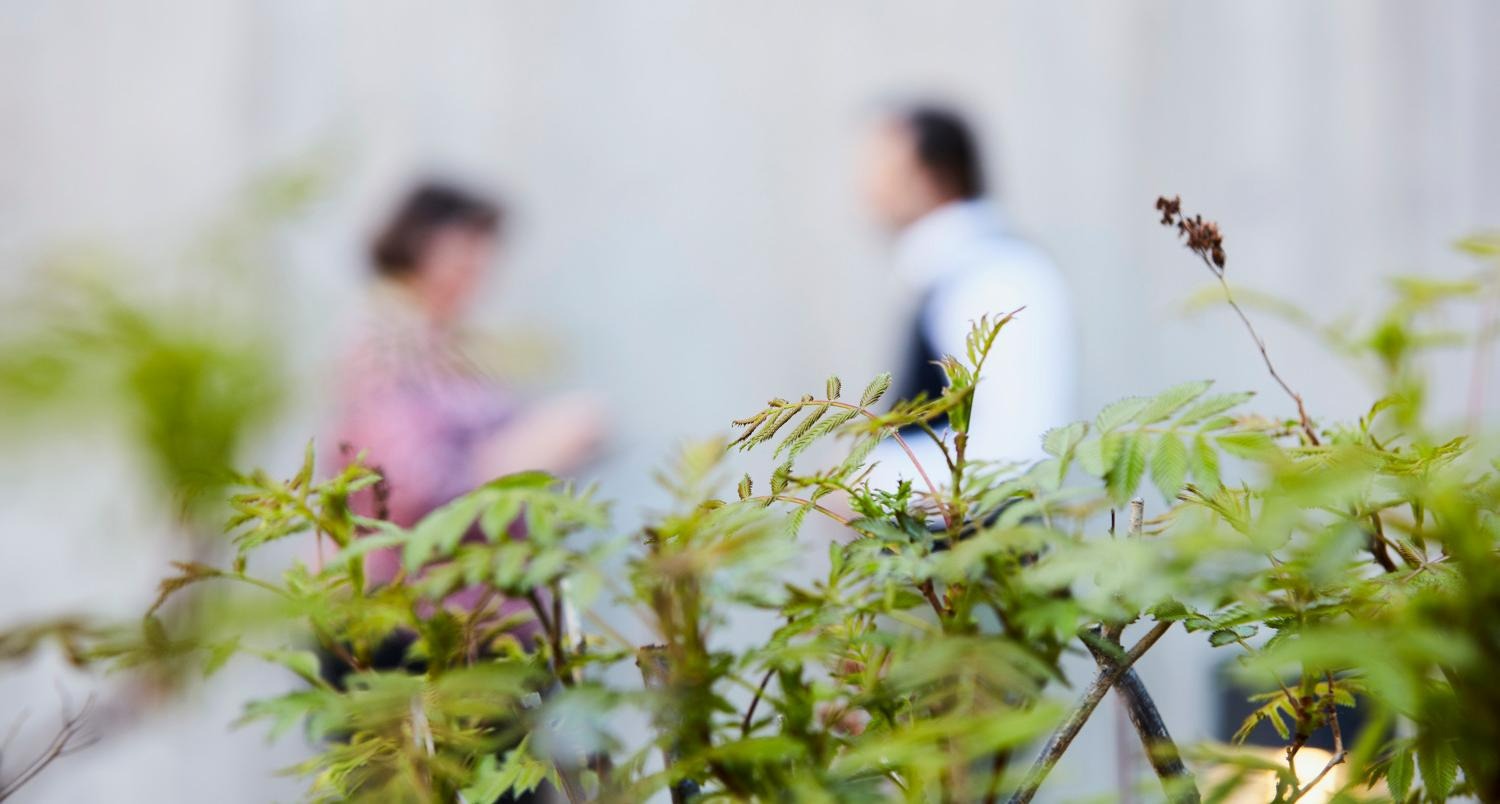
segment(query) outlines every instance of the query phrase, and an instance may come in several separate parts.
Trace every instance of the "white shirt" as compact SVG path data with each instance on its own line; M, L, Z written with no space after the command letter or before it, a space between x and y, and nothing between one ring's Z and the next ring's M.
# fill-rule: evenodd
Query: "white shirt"
M964 358L971 323L986 315L993 317L1025 307L998 335L975 393L974 411L966 454L971 461L1030 461L1042 457L1041 436L1047 429L1071 421L1074 386L1074 326L1067 289L1061 274L1041 250L1010 232L998 210L982 200L948 203L907 227L897 242L897 268L917 297L931 297L918 324L937 352ZM917 479L910 460L894 441L886 441L872 455L880 464L871 477L872 485L893 484L896 478ZM923 434L907 440L932 479L941 486L949 475L937 446Z

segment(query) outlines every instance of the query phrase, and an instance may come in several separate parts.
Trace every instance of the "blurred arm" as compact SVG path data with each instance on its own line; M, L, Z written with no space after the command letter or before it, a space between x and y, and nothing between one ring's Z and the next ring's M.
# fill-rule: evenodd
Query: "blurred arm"
M604 436L603 406L596 398L582 394L568 394L541 401L525 409L480 446L474 458L474 483L478 484L503 475L526 470L538 470L559 474L577 471L597 454Z

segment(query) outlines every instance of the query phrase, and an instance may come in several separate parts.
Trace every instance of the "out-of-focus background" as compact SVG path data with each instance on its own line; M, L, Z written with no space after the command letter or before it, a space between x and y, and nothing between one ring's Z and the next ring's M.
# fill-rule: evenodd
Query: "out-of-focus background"
M1166 192L1223 224L1232 282L1293 299L1331 321L1380 297L1386 274L1457 275L1466 265L1448 246L1458 235L1500 223L1500 7L1484 1L1226 4L1180 2L633 4L147 0L127 4L0 0L0 295L26 299L61 263L86 262L96 280L143 299L192 287L207 308L233 307L222 323L271 335L268 359L286 373L288 393L237 453L240 464L289 470L327 417L329 369L367 286L363 241L399 190L432 171L500 189L516 211L504 274L488 287L476 323L506 333L539 387L587 387L607 399L613 432L606 460L593 471L625 525L661 501L648 476L682 440L716 434L771 395L798 395L835 371L855 382L896 362L906 315L885 239L864 217L855 188L856 149L873 105L893 97L940 97L979 121L998 193L1020 230L1045 247L1068 279L1078 309L1079 416L1117 397L1199 377L1262 392L1261 407L1287 413L1233 317L1217 307L1188 315L1183 303L1210 278L1156 222L1151 202ZM169 558L179 557L172 506L157 497L118 429L92 419L28 416L0 427L0 623L74 610L123 616L147 606ZM267 748L262 728L229 729L248 690L286 686L277 673L233 666L217 681L61 763L23 791L20 801L258 801L295 799L304 783L271 774L301 755L296 735ZM1216 736L1215 693L1204 652L1177 634L1142 667L1178 737L1190 741ZM1325 416L1357 414L1368 398L1359 377L1294 328L1267 319L1261 326L1284 374ZM0 675L0 725L30 711L17 746L41 739L57 713L60 684L76 702L91 684L50 654ZM1058 772L1067 796L1109 789L1113 731L1099 717ZM254 194L257 180L290 172L306 199L284 216ZM215 275L242 236L255 242L222 286ZM1463 382L1434 401L1440 415L1462 415ZM235 229L246 203L263 223ZM1438 363L1457 379L1470 367Z

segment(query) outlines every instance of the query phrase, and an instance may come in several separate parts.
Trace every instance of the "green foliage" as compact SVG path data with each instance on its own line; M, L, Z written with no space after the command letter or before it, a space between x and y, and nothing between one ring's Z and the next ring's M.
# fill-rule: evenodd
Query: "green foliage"
M7 633L0 647L16 656L55 635L79 662L110 660L123 666L189 662L209 673L239 655L285 668L298 689L248 705L245 717L278 734L299 726L320 742L317 754L298 767L316 800L481 801L551 783L573 800L639 801L668 789L674 799L980 801L1034 793L1041 779L1012 760L1054 727L1059 752L1092 710L1059 706L1066 652L1094 654L1105 689L1167 629L1177 627L1234 656L1241 679L1265 689L1236 738L1267 721L1287 746L1277 757L1229 746L1200 746L1190 756L1210 801L1268 779L1279 802L1298 801L1317 783L1352 801L1388 794L1401 801L1500 797L1500 687L1489 678L1500 660L1499 469L1481 440L1424 423L1415 321L1495 292L1492 273L1461 283L1406 282L1363 350L1387 371L1384 393L1356 423L1315 423L1303 416L1272 418L1243 411L1251 396L1192 381L1109 405L1093 417L1042 434L1046 459L1024 466L966 454L974 399L991 346L1018 314L976 322L964 355L941 363L949 384L940 395L876 408L892 381L880 375L851 403L837 377L795 401L778 397L740 421L730 448L769 451L779 463L764 479L731 471L724 442L689 445L661 478L674 503L629 538L612 538L606 509L588 492L535 472L500 478L452 501L410 529L354 513L358 495L381 498L381 480L357 461L332 478L314 478L311 456L289 480L241 477L229 529L237 554L228 566L183 562L131 638L65 620ZM867 483L870 450L887 438L907 447L904 432L934 442L943 465L915 466L919 481L881 489ZM327 560L272 576L251 572L257 550L297 534L333 546ZM651 645L636 645L588 615L596 630L576 630L568 609L631 609L651 631ZM1334 759L1313 779L1294 760L1313 734L1333 735ZM376 549L400 550L402 575L379 587L364 578L365 557ZM809 569L808 517L832 523L826 569ZM403 668L373 668L371 659L393 632L412 639ZM1179 771L1163 779L1172 800L1198 800L1194 776ZM312 649L354 668L339 686L323 678ZM1341 730L1338 710L1358 704L1370 725L1358 734ZM748 612L771 624L760 633L723 638ZM803 466L813 443L841 445L833 461ZM445 606L457 592L485 589L477 608ZM646 715L649 734L620 734L620 718ZM188 603L205 613L184 625L161 617ZM1220 280L1224 261L1207 239L1204 254ZM1131 503L1148 482L1163 504ZM639 683L609 670L634 661ZM524 613L501 614L501 602L519 602Z
M12 415L65 413L88 418L123 415L122 428L139 447L150 473L189 511L212 503L228 481L243 436L265 421L280 397L279 368L265 339L238 337L200 327L196 316L187 317L129 302L101 285L75 283L61 291L68 300L18 312L13 319L25 323L8 333L0 332L0 401ZM71 407L108 401L110 409L70 411Z
M269 267L272 236L307 208L326 183L324 160L315 159L268 172L251 182L227 208L210 218L178 257L142 265L119 252L79 246L50 257L0 308L0 406L14 434L55 433L106 421L141 462L142 475L174 502L190 536L207 522L210 535L246 440L274 418L285 392L284 345L277 328L264 326L284 309L283 287Z
M309 688L248 705L244 722L267 721L276 735L300 723L328 748L296 769L312 778L311 799L422 800L451 797L457 791L529 790L556 772L535 758L526 739L549 679L571 682L578 667L620 656L583 653L598 641L568 633L560 615L564 575L578 588L596 585L614 541L576 544L573 535L604 524L604 509L589 496L538 472L499 478L437 510L411 530L355 515L350 496L377 488L379 478L357 462L328 480L313 480L311 458L286 482L253 475L242 480L248 490L236 496L230 527L239 550L231 568L179 563L179 574L164 581L140 639L123 647L97 648L93 656L127 664L196 657L210 673L237 654L283 666ZM312 534L338 548L320 568L296 564L276 580L246 573L253 552L297 532ZM169 635L153 613L209 581L245 589L243 596L197 601L224 611L201 630ZM375 587L364 581L364 558L374 549L401 549L408 570L405 581ZM527 599L533 607L522 619L542 623L535 641L519 642L516 616L499 616L497 603L506 596ZM411 635L404 668L379 669L372 663L393 632ZM473 585L492 590L473 610L447 607L443 601ZM321 672L319 654L345 664L351 672L335 687Z

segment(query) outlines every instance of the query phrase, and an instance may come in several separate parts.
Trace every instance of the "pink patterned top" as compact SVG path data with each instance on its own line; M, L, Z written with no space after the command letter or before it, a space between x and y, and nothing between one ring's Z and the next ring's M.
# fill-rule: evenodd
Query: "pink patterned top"
M366 464L380 472L387 481L387 514L391 522L409 528L434 509L490 479L476 462L479 448L515 417L516 404L500 383L469 361L453 334L435 328L406 300L393 293L378 299L374 311L341 365L333 442L349 448L337 458L344 463L364 451ZM399 571L401 558L398 548L372 552L366 559L366 575L372 586L390 582ZM484 587L470 587L447 599L449 607L472 609L484 594ZM373 491L367 488L351 501L356 512L368 516L376 515ZM503 600L499 616L503 618L529 608L525 600ZM483 538L477 531L469 538Z

